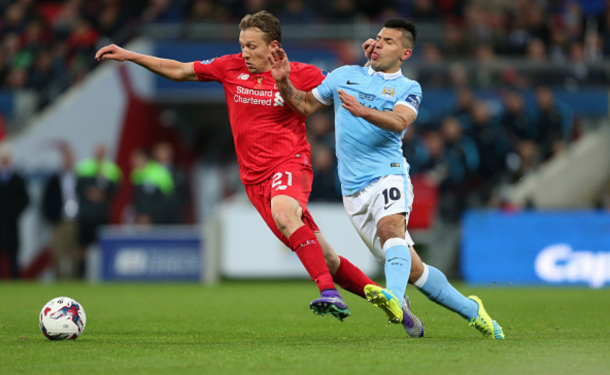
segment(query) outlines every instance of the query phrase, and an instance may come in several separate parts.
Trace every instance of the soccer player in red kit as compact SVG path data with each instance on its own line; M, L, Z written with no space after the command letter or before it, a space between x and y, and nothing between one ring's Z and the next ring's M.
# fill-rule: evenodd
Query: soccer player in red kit
M95 56L98 61L105 60L130 61L142 66L156 74L175 81L216 81L223 84L235 143L241 178L250 200L275 235L295 252L320 290L321 297L311 302L310 307L313 312L320 315L331 314L341 320L351 313L333 283L364 298L364 286L373 282L356 267L344 258L337 255L324 238L307 209L313 174L310 162L310 146L306 140L305 118L299 117L284 103L271 74L271 65L267 58L273 50L281 47L281 28L277 18L265 11L243 17L240 26L241 31L239 41L243 52L202 61L186 63L139 54L111 45L101 48ZM302 90L312 90L323 81L325 74L313 65L290 62L295 86Z

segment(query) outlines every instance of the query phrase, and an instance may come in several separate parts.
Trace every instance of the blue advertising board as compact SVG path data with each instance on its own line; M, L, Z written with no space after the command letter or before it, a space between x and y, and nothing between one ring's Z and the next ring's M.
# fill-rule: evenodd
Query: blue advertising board
M610 213L603 211L550 211L538 212L534 211L514 212L486 211L471 211L466 213L463 219L461 269L466 282L475 284L550 285L579 285L597 288L610 284Z
M203 260L201 235L198 230L176 229L157 229L146 231L134 229L114 228L110 227L101 231L99 240L102 260L102 279L116 281L197 281L203 278Z

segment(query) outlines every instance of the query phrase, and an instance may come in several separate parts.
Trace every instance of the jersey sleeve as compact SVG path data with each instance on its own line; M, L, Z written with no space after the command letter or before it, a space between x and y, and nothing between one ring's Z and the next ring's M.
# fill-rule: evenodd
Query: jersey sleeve
M213 81L222 82L224 78L224 73L228 62L229 56L223 56L221 57L211 58L211 59L199 61L194 62L194 71L198 78L199 82L208 82Z
M312 90L313 96L321 103L328 106L332 104L333 100L334 92L334 84L340 68L338 68L326 76L322 83Z
M417 115L419 111L419 106L422 100L422 92L420 84L417 82L413 81L411 85L403 94L395 104L395 105L404 105L414 110Z
M308 92L320 85L325 78L327 73L315 66L307 64L298 63L297 67L298 69L298 84L300 86L295 88L303 91Z

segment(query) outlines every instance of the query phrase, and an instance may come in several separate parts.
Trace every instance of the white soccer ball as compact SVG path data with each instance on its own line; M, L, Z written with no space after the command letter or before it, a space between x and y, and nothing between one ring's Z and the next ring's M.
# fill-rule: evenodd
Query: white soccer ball
M82 305L73 299L68 297L59 297L51 300L42 308L39 318L39 322L41 330L46 337L51 340L70 340L75 339L83 333L86 323L86 314Z

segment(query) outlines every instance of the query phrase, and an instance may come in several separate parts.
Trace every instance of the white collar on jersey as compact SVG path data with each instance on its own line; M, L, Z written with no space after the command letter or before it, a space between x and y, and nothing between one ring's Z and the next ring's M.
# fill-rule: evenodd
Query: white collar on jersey
M397 72L391 73L378 72L373 69L373 68L369 66L368 74L371 75L377 74L381 76L386 80L390 80L398 78L402 76L402 72L400 68Z

